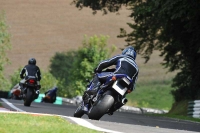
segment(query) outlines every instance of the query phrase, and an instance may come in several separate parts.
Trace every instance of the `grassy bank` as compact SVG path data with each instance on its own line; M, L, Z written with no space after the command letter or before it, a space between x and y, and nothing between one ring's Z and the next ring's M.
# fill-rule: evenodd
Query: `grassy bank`
M96 133L99 131L89 129L75 124L72 124L65 120L57 116L45 116L29 114L13 114L1 113L0 116L0 132L3 133Z
M141 107L145 107L150 108L161 109L170 110L172 106L173 102L173 98L170 92L173 88L171 88L171 81L169 80L162 80L158 81L153 81L138 83L135 90L130 94L127 95L129 102L126 104L130 106Z
M189 117L187 113L188 103L189 101L187 100L183 100L185 101L181 101L179 102L173 103L171 110L166 114L149 114L147 115L151 115L159 117L166 117L175 119L184 120L196 122L200 122L200 119L198 118L194 118L190 116Z
M136 88L132 93L127 95L129 102L126 104L130 106L140 107L144 107L157 109L161 109L170 110L172 106L173 102L173 97L170 93L170 91L175 89L171 87L172 80L173 78L176 74L176 72L171 73L166 70L160 63L162 62L163 58L159 56L160 52L158 51L153 51L155 52L151 55L151 59L146 63L144 63L144 59L139 56L137 57L136 61L139 67L139 72L138 79L136 84Z
M164 117L176 119L184 120L196 122L200 122L200 119L198 118L188 117L190 116L179 115L165 114L151 114L152 117L152 115L155 116L160 117Z

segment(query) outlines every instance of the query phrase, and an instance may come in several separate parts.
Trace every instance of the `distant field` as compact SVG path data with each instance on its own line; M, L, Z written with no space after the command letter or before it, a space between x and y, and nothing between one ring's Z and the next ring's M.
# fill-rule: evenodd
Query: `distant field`
M125 44L124 39L117 38L121 27L129 30L129 29L126 23L132 21L128 16L130 11L122 9L120 15L112 14L107 15L103 16L101 12L93 16L91 9L84 8L81 12L73 5L69 5L73 0L36 0L32 1L20 0L17 1L13 0L6 1L4 0L0 0L0 10L4 10L6 13L7 24L9 25L9 30L12 36L11 40L13 47L11 51L9 51L8 55L12 64L6 68L6 73L10 74L16 69L20 66L27 64L27 60L31 57L35 57L37 60L39 66L43 69L47 69L49 65L49 61L52 56L57 52L66 51L72 49L76 49L81 46L85 34L89 36L98 35L106 35L110 36L109 43L111 45L113 44L120 48L124 47ZM120 52L119 48L115 54Z
M12 36L11 40L13 49L7 53L12 64L6 67L6 75L11 74L18 68L27 64L27 60L31 57L35 57L37 60L37 64L44 70L48 69L49 63L50 58L57 52L66 51L72 49L76 49L82 45L82 41L85 34L89 36L98 35L106 35L110 36L109 43L110 45L115 44L119 49L113 54L117 54L121 53L120 48L123 48L126 43L125 43L124 39L117 38L117 36L121 27L131 31L131 30L126 23L132 21L128 16L130 12L124 8L120 11L120 15L110 14L102 16L102 12L98 12L96 15L92 15L92 10L85 8L81 11L80 11L69 3L73 0L45 0L41 1L37 0L35 1L17 0L19 1L11 0L7 1L3 0L0 0L0 10L4 10L6 13L7 24L9 25L9 30ZM140 68L140 72L138 81L143 81L161 79L168 79L174 75L166 72L168 70L164 70L160 64L162 60L159 56L159 52L155 52L152 56L150 61L146 64L144 64L144 59L138 57L136 60Z
M104 15L104 17L100 11L95 15L93 15L91 10L86 8L80 11L76 8L70 4L72 0L36 0L32 1L22 0L15 1L15 0L4 1L6 0L0 0L0 10L4 10L6 14L7 23L9 26L9 31L12 36L11 41L13 46L12 50L8 52L8 56L12 64L6 67L5 73L7 76L11 74L18 68L25 65L30 57L35 57L37 60L37 64L44 70L48 70L49 62L50 58L57 52L67 51L71 49L76 49L82 45L82 41L85 34L89 36L98 35L106 35L110 36L109 43L110 45L115 44L118 48L114 54L118 54L121 53L120 48L123 48L126 44L124 40L117 38L118 33L119 35L120 28L124 28L128 31L132 30L127 26L126 22L134 22L128 16L130 13L130 11L124 8L120 11L120 15L113 14ZM144 89L143 83L155 81L159 79L161 81L169 80L175 75L172 73L167 73L160 64L162 60L159 56L159 52L155 52L152 56L150 61L146 64L144 64L144 59L138 56L137 60L140 70L138 82Z

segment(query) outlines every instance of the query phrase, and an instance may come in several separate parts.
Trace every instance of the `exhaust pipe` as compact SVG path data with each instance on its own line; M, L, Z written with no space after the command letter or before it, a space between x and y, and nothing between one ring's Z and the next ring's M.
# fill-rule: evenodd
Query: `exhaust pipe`
M122 104L125 104L129 101L125 98L122 99Z
M122 102L118 101L120 102L116 102L118 103L114 105L114 109L111 111L114 112L118 109L119 109L129 101L125 98L124 98L120 101Z

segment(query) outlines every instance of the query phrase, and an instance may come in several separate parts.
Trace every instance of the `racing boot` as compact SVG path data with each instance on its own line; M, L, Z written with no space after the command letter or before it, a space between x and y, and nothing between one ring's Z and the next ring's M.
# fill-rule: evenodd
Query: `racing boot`
M82 105L82 110L83 110L85 114L87 114L89 109L88 106L90 105L87 104L83 106Z
M23 91L23 83L18 82L20 83L19 84L21 91Z
M35 98L36 100L39 96L40 92L41 91L37 90L35 92Z
M24 89L23 83L19 82L19 84L21 91L20 97L23 98L25 98Z
M81 109L83 110L85 114L87 114L89 109L89 102L91 95L89 95L87 91L85 91L83 96L82 97L83 101Z

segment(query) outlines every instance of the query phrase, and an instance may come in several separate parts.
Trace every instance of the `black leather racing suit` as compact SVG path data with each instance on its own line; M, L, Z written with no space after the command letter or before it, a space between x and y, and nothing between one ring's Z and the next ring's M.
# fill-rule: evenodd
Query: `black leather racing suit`
M135 61L131 56L127 55L119 55L115 56L107 60L102 61L98 66L96 69L97 73L99 71L101 71L106 68L111 66L114 65L116 66L116 70L112 73L110 74L125 74L129 76L133 81L133 87L131 88L133 91L135 84L135 83L138 77L139 70L137 65ZM101 73L98 77L101 81L101 79L105 80L105 77L106 79L108 75L102 75L101 77Z
M92 81L94 86L99 86L100 84L105 82L108 76L115 74L125 74L129 76L133 81L133 82L130 89L131 89L132 92L135 87L135 83L138 77L139 70L137 65L133 57L132 57L128 55L118 55L106 60L102 61L98 66L95 71L97 72L97 73L93 79L93 81ZM87 89L90 89L85 91L83 96L84 106L82 107L84 111L88 109L85 108L88 108L89 96L94 94L97 92L98 88L99 87L93 87L92 90L89 88ZM114 65L115 65L115 71L113 72L101 72L102 70L111 66ZM118 109L119 108L124 105L123 104L119 105L117 106L119 106ZM112 112L114 112L117 108L111 111Z
M41 79L41 73L39 67L35 65L29 64L27 65L21 70L20 74L20 78L23 79L25 76L31 76L35 76L39 82ZM24 73L25 75L24 77Z

